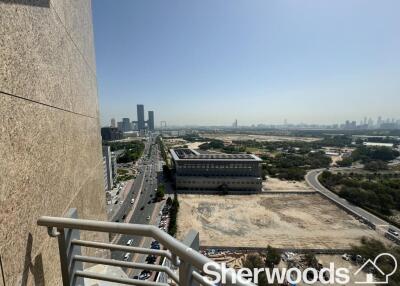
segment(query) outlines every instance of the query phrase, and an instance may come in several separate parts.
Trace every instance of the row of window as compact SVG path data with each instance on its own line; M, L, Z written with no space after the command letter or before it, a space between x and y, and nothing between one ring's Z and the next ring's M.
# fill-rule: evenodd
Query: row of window
M221 181L212 181L208 180L202 181L191 181L181 180L177 183L184 184L195 184L193 185L200 184L224 184L227 182ZM261 184L261 182L249 181L232 181L227 185L238 185L243 184L241 185L247 184L254 185Z
M188 172L178 172L177 175L180 176L184 176L203 177L205 176L210 177L257 177L261 176L257 173L228 173L224 174L218 173L219 174L211 173L207 173L209 174L202 172L204 173Z
M257 169L259 168L259 165L253 165L233 164L223 164L219 165L209 164L181 164L177 166L178 168L187 169L203 169L207 168L216 169Z

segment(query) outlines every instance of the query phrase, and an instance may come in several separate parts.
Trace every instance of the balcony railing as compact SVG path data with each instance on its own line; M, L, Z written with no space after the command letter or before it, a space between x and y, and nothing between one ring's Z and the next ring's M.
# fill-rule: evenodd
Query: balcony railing
M38 225L47 227L49 235L58 239L63 286L84 286L84 278L106 281L128 285L143 285L166 286L172 284L183 286L196 285L214 285L204 279L202 272L203 266L207 263L213 261L198 252L198 233L193 233L182 243L157 227L150 225L108 222L78 219L76 210L71 208L66 217L53 217L43 216L38 219ZM162 250L151 249L140 247L136 247L100 242L80 240L80 231L86 231L108 233L115 233L133 236L150 237L157 241L163 246ZM169 279L158 279L154 281L125 278L121 278L87 271L83 270L83 263L99 264L119 267L152 271L158 272ZM114 251L122 251L131 253L153 255L161 257L164 262L160 265L130 262L98 257L84 256L80 253L82 247L93 248ZM239 282L231 271L226 274L227 281L224 285L253 285L255 284ZM216 264L209 269L221 273L221 268Z

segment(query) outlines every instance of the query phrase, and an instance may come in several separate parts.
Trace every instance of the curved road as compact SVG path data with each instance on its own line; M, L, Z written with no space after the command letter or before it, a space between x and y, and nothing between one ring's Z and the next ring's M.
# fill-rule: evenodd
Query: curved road
M314 189L321 194L327 198L355 215L368 221L375 225L378 230L378 228L386 232L390 228L395 230L400 233L400 229L396 228L397 227L391 225L386 221L382 219L359 207L352 204L346 200L340 197L333 192L324 187L318 180L319 175L326 169L318 169L310 171L306 174L305 179L308 184ZM347 169L349 168L336 168L333 170L340 170Z

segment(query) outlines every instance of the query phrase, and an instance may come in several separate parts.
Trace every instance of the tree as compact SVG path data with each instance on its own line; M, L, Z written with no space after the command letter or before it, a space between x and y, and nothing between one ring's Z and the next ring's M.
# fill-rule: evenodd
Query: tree
M219 193L222 195L227 195L229 190L228 186L226 185L228 184L221 184L223 185L219 185L217 189L218 190L218 194Z
M341 160L336 162L336 164L340 167L346 167L351 166L353 161L352 160L350 157L349 158L345 158Z
M165 195L165 187L164 185L160 185L157 190L156 195L156 197L158 201L163 199Z
M256 269L260 269L265 267L265 264L263 260L259 254L249 254L245 257L246 258L242 260L243 268L247 268L251 270ZM262 272L258 274L258 281L257 285L264 286L268 285L265 272ZM253 274L253 280L254 278L254 272Z
M277 249L273 248L270 246L268 246L267 249L267 255L265 261L265 263L266 267L271 268L273 268L280 263L281 259L281 253Z
M312 252L307 252L304 257L305 263L307 266L316 269L318 269L318 261L314 253Z
M371 161L364 164L364 169L370 171L376 172L380 170L387 170L388 168L388 167L387 163L383 161L378 160L376 161Z

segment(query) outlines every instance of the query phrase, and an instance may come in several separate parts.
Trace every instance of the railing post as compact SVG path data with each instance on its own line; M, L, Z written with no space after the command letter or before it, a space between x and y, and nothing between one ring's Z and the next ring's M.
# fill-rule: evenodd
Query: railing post
M60 229L58 236L58 243L63 284L63 286L84 286L84 279L81 277L75 277L75 271L83 271L83 266L82 262L76 262L72 260L75 255L81 255L81 247L72 245L71 242L74 239L80 240L80 231L76 229ZM72 218L78 218L77 208L70 208L65 217Z
M193 280L192 273L194 269L192 265L189 262L180 260L179 271L179 276L180 286L189 286L198 285L198 284L194 279ZM186 245L193 249L195 251L199 251L199 233L196 231L191 229L182 242Z

